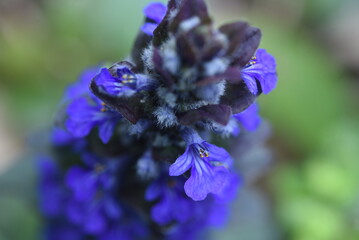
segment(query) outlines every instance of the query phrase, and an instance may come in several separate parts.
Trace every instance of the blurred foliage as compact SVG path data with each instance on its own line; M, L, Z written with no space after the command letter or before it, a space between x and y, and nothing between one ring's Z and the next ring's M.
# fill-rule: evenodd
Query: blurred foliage
M359 156L359 149L357 145L359 141L359 133L358 122L351 121L340 122L332 129L322 136L321 147L317 149L317 153L309 158L299 165L290 164L286 164L278 168L273 174L274 178L273 183L277 196L277 210L279 218L289 235L288 239L299 240L309 239L316 240L332 240L339 239L352 240L359 239L359 216L358 212L359 206L359 164L357 156Z
M38 210L36 178L37 172L36 165L32 159L27 157L28 158L21 161L4 174L0 175L0 210L1 214L0 219L0 240L6 240L38 239L39 239L40 218Z
M330 60L329 55L314 42L303 32L291 32L282 28L274 22L271 23L267 21L256 24L263 30L263 41L261 47L267 48L276 58L278 67L279 83L277 89L267 96L259 99L264 115L268 118L275 128L274 132L282 135L293 147L300 151L305 152L311 151L317 148L322 134L345 113L346 109L350 108L349 101L345 94L347 90L341 75L340 69Z
M125 57L132 45L133 40L143 19L142 9L149 0L138 0L136 4L129 4L130 1L105 0L100 2L95 0L62 1L50 0L45 2L28 15L24 14L23 18L19 18L15 21L10 18L0 17L0 86L6 90L9 103L12 107L10 114L20 132L47 125L51 122L57 104L64 88L68 83L73 82L81 71L86 67L98 64L102 61L109 61L114 62ZM25 9L19 9L21 15L23 11L30 11Z

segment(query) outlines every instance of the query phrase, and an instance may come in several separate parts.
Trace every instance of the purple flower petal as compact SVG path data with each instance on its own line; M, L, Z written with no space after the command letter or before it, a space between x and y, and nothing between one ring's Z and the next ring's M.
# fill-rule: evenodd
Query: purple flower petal
M77 82L74 83L69 86L65 92L65 100L69 100L74 99L81 96L81 95L88 94L90 93L89 88L90 83L91 81L96 75L99 71L99 67L97 66L95 67L89 68L83 71L80 76Z
M40 206L43 213L47 216L54 217L59 215L62 213L64 205L64 190L61 183L61 176L57 164L52 160L46 157L41 157L38 163L39 167L40 175L40 179L39 190L41 194L40 201Z
M113 111L106 106L102 105L100 100L93 96L90 100L85 97L82 97L75 100L70 104L67 109L68 117L66 124L68 131L76 137L86 137L95 126L99 126L99 133L101 140L105 143L107 143L112 135L113 129L118 121L122 116L118 113Z
M116 227L116 229L112 229L108 231L107 231L103 234L101 234L100 239L101 240L132 240L133 238L132 234L130 233L125 229L119 226L120 227Z
M245 82L247 84L248 88L253 94L257 94L258 90L256 86L256 81L259 81L263 94L267 94L275 88L277 82L276 63L274 57L267 53L265 49L258 49L255 58L253 58L246 67L243 68L241 74L242 78Z
M76 137L83 137L88 135L91 130L98 122L98 121L102 120L103 116L101 113L101 106L91 105L86 97L81 97L72 102L68 107L67 110L69 117L66 122L66 126L70 133L71 133Z
M105 216L101 213L100 209L101 210L98 206L93 207L95 208L90 209L86 217L86 219L84 227L86 232L92 234L100 234L104 232L107 226L106 225L106 221Z
M229 153L223 148L221 148L215 145L211 144L207 142L203 142L202 145L207 149L209 153L209 157L206 159L210 162L217 162L222 164L227 168L232 166L233 162L233 160Z
M263 67L264 69L265 75L258 79L260 81L263 93L267 94L275 88L277 83L276 63L275 58L271 55L267 53L265 49L258 49L257 53L256 55L259 62Z
M232 200L236 197L238 192L239 186L241 184L241 180L239 176L238 175L233 173L229 173L228 176L227 180L224 186L221 190L217 196L216 194L216 199L218 202L225 203Z
M184 154L183 154L170 166L169 171L169 175L172 176L178 176L186 172L192 165L194 161L194 157L190 154L190 149L188 146L187 148Z
M99 126L99 136L103 143L108 143L113 134L116 123L114 121L108 120Z
M119 203L117 202L112 198L107 197L107 198L104 199L103 206L107 216L114 220L119 219L122 213L120 206L119 208Z
M187 220L191 217L193 213L191 209L192 207L193 201L186 197L184 195L182 178L171 178L167 176L161 176L149 186L146 192L146 199L152 201L160 198L160 200L152 207L151 212L151 216L153 220L157 223L161 225L165 225L171 223L172 221L183 222ZM151 198L149 198L148 194L152 194Z
M78 202L74 200L73 200L69 202L66 209L66 215L70 222L74 223L75 224L81 224L84 220L84 218L83 205Z
M63 129L58 127L55 127L52 132L52 134L51 136L53 144L57 146L62 146L68 144L74 140L75 139L73 135L70 134L70 133Z
M99 236L98 240L124 240L143 239L147 239L144 237L148 236L148 232L143 223L137 219L126 219L126 220L116 224L113 224L109 229Z
M96 191L96 178L91 173L80 167L75 166L71 168L67 171L66 178L66 182L69 187L74 191L75 198L80 201L91 199L94 195Z
M155 182L151 184L147 189L145 193L145 199L148 201L152 201L160 197L161 193L161 186Z
M161 22L165 15L167 10L167 6L162 3L158 2L154 3L151 3L144 8L144 15L148 18L156 22L157 24L157 25Z
M258 93L258 89L256 80L254 76L257 76L244 71L241 74L242 78L246 84L246 87L247 85L249 91L254 95L256 95Z
M223 227L228 219L229 212L228 211L228 207L225 205L224 204L212 203L213 206L212 206L206 219L208 223L210 226L219 227Z
M40 187L40 190L42 194L42 197L40 201L41 205L41 209L47 217L48 216L52 217L57 216L61 214L63 209L63 189L60 188L60 186L54 183L47 183Z
M44 238L39 238L42 239L61 240L83 240L83 233L76 227L67 223L62 222L55 225L50 225L46 230Z
M38 162L38 164L39 170L41 174L40 176L43 181L40 182L46 182L46 180L52 179L57 179L58 173L59 175L59 170L57 165L51 158L45 157L41 157Z
M254 131L257 129L261 122L261 119L258 113L258 105L255 103L242 112L234 115L232 116L235 118L241 123L243 127L249 131Z
M208 193L218 194L225 185L228 175L228 170L223 167L214 167L210 165L207 161L200 161L196 160L195 165L191 171L191 176L186 182L184 187L186 194L194 200L199 201L203 200L207 197Z
M94 78L94 82L99 91L107 95L114 96L114 97L125 96L129 97L133 95L136 91L136 86L137 78L135 74L125 65L117 64L112 67L117 68L117 75L113 76L108 68L103 68L99 74Z
M141 27L141 31L142 31L147 34L151 36L153 36L153 33L156 28L157 28L158 24L152 23L146 23Z
M99 74L95 76L94 81L100 88L102 88L105 93L116 96L121 94L123 90L122 88L123 84L122 84L120 79L113 77L107 68L103 68Z
M173 218L171 214L173 211L177 211L173 209L173 204L170 199L168 199L165 195L161 200L161 201L156 204L156 205L152 207L151 212L152 219L159 224L162 225L168 224Z

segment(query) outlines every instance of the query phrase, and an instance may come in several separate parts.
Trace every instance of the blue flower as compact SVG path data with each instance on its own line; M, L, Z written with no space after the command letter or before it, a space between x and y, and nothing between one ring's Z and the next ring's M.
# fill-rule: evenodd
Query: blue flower
M82 226L85 232L91 234L100 234L106 231L111 221L119 219L122 214L122 211L119 204L115 199L113 191L116 181L115 177L117 172L118 165L118 161L111 159L102 160L95 156L90 154L85 154L83 158L87 166L86 167L74 166L69 169L66 175L66 183L72 193L72 199L68 202L67 209L67 217L72 223Z
M169 172L169 176L178 176L184 173L191 168L191 176L185 183L184 187L186 194L194 200L197 201L205 199L208 193L219 194L221 192L228 182L228 178L230 173L228 169L232 163L232 159L226 150L224 149L208 143L199 137L199 135L194 131L190 129L186 129L183 134L184 138L187 143L187 147L184 154L179 157L170 167Z
M215 195L215 199L217 203L221 204L229 202L235 199L238 193L239 187L241 186L242 182L242 180L240 176L239 176L235 173L230 173L227 179L227 182L219 194Z
M39 165L40 177L39 181L40 201L40 206L43 213L47 216L52 217L61 215L63 209L65 198L64 190L61 184L61 180L62 180L59 167L52 159L46 157L42 157L39 161Z
M72 223L82 228L85 233L96 235L102 234L107 231L112 221L118 220L121 217L122 211L117 201L111 195L107 193L103 193L102 197L97 197L87 201L78 201L74 199L68 202L66 212L68 220Z
M54 127L52 130L51 135L51 139L53 144L57 147L61 147L70 146L74 151L75 152L80 152L88 145L87 141L83 138L79 138L75 137L65 129L58 127Z
M80 75L77 82L74 83L69 86L68 87L65 92L65 101L67 100L71 100L90 93L89 88L91 81L98 73L100 69L100 67L99 66L95 66L84 70Z
M150 89L154 85L154 81L145 76L141 74L136 74L132 72L128 66L129 64L125 63L119 63L113 66L113 70L116 72L113 76L108 68L102 68L99 74L94 77L94 83L99 87L100 91L108 95L117 97L124 96L128 97L139 91Z
M243 111L239 113L233 115L234 118L239 121L244 128L249 131L254 131L257 129L261 122L261 119L258 113L258 105L255 103L253 103L253 104Z
M257 94L259 90L258 91L257 81L259 81L260 86L264 94L267 94L275 88L277 82L276 63L274 57L267 53L265 49L258 49L255 56L252 59L241 71L242 78L246 84L251 93Z
M96 194L99 189L111 189L115 181L114 176L118 166L117 160L111 159L102 159L92 154L84 153L82 157L86 167L78 166L76 165L71 167L67 172L66 178L66 182L69 188L73 191L75 199L81 201L85 201L93 198Z
M94 78L94 82L102 89L102 91L108 94L113 96L130 95L134 93L134 87L136 82L136 78L135 74L131 72L128 68L124 67L117 70L117 72L118 78L111 75L110 71L106 68L102 68L100 73Z
M193 201L186 197L183 191L183 181L178 178L172 178L161 176L148 187L145 194L146 201L153 201L160 198L159 202L154 205L151 210L151 216L154 221L161 225L165 225L171 223L172 221L183 222L187 220L192 217L192 205Z
M190 212L191 210L191 215L189 219L185 222L176 224L167 234L167 239L176 240L181 240L183 239L190 240L203 239L200 237L202 234L204 229L208 228L210 226L215 227L219 227L223 226L226 222L228 217L228 205L217 201L217 199L211 196L212 197L208 197L203 201L199 202L191 201Z
M71 103L69 105L67 109L68 118L66 122L66 126L69 132L76 137L83 137L87 136L94 127L97 126L99 127L99 136L103 143L107 143L110 139L114 131L114 129L117 123L122 117L119 113L112 110L101 102L97 97L91 95L89 98L85 97L81 97L76 99Z
M52 136L54 144L59 145L59 146L68 144L79 138L87 136L93 127L98 126L99 128L99 133L101 140L105 143L107 143L111 137L115 126L117 122L121 117L120 114L113 111L108 107L103 105L101 101L90 92L89 88L91 81L99 71L100 67L91 67L93 68L86 69L80 76L77 82L68 87L65 93L64 101L67 102L71 101L67 108L68 118L65 125L71 136L66 131L59 128L55 128Z
M75 226L72 225L66 222L60 221L61 222L52 223L48 224L48 225L45 230L44 234L44 238L40 238L40 239L59 240L65 240L63 239L70 240L84 240L88 238L83 233L83 232Z
M65 130L59 127L54 127L51 134L52 142L55 146L63 146L68 144L74 141L76 138L71 134Z
M142 222L140 218L135 215L129 215L131 216L126 216L122 221L116 222L110 227L106 233L102 234L99 236L99 240L124 240L143 239L147 239L149 235L148 234L149 232L143 221Z
M146 22L141 28L142 31L147 34L153 36L153 32L157 27L164 17L166 13L167 9L166 5L162 4L164 3L151 3L145 7L144 12L145 17L152 22Z

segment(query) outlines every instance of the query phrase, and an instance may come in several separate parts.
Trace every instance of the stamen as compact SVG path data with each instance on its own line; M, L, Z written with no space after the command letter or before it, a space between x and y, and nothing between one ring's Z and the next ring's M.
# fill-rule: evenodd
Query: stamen
M99 189L98 189L94 195L93 200L97 201L103 198L104 196L104 191Z
M202 158L207 157L209 157L209 153L207 149L204 147L200 145L199 145L197 149L198 152L200 157Z
M100 111L102 112L106 112L107 110L107 108L106 103L102 102L101 105L103 106Z
M136 79L136 78L133 74L129 74L125 73L126 74L122 74L121 77L122 81L121 82L125 84L130 83L134 83Z
M167 182L167 184L169 187L173 187L176 186L176 181L172 180L171 180Z
M256 56L253 56L246 66L251 66L257 63L257 59Z
M94 169L96 173L100 173L104 171L105 170L104 166L100 164L96 164L94 168Z

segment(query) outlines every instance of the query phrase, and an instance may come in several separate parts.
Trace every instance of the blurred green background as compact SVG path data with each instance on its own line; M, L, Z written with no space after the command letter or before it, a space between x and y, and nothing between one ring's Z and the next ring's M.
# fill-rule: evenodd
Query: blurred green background
M242 195L253 196L253 190L261 196L255 208L249 215L255 217L231 223L240 232L238 236L229 230L217 239L266 240L274 239L313 240L359 240L359 105L359 0L208 0L210 10L218 25L225 22L243 19L262 29L263 37L261 46L277 58L279 81L277 89L267 96L260 96L261 114L270 122L272 135L268 144L273 151L273 158L266 172L249 185ZM32 150L27 148L25 142L29 134L51 126L64 86L74 81L83 69L103 61L114 62L124 58L129 52L142 20L142 9L150 0L0 0L0 172L3 176L0 182L0 240L36 239L35 235L39 225L39 218L36 213L36 204L27 198L28 193L34 195L34 173L27 173L24 169L31 164L25 161L15 161ZM240 209L235 209L233 214L241 215ZM21 170L12 170L15 163ZM21 225L25 231L15 231Z

